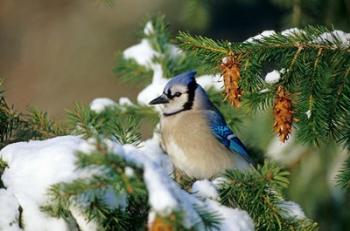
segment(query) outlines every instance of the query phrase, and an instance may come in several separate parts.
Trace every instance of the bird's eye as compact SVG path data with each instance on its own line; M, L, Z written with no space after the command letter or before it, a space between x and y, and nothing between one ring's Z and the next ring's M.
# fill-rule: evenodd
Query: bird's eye
M173 95L176 97L182 96L181 95L181 93L180 92L177 92Z

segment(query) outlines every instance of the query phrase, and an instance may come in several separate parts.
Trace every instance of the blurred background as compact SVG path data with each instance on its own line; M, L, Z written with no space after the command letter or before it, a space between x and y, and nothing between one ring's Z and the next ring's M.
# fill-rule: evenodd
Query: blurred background
M134 100L140 88L120 81L112 71L116 61L116 53L137 42L139 30L148 17L159 13L164 14L174 35L179 30L232 41L242 41L264 30L280 30L292 27L299 27L311 24L319 24L350 32L350 0L344 0L162 0L39 0L23 1L17 0L0 0L0 78L5 80L5 94L7 101L20 111L25 111L28 106L34 106L48 112L50 116L58 120L62 119L67 108L72 108L74 102L88 103L96 97L108 97L116 99L124 95ZM240 130L242 139L284 165L291 171L291 185L288 193L289 199L297 201L305 209L306 215L319 222L322 230L350 230L350 198L348 194L336 187L334 178L347 153L332 143L324 144L317 148L295 144L292 139L287 145L281 145L275 141L271 132L271 115L262 114L257 117L244 121Z

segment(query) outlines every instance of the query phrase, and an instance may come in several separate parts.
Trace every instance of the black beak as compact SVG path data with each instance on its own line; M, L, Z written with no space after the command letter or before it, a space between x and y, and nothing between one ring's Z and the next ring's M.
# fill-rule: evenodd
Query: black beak
M169 101L166 95L162 94L162 95L154 99L150 102L149 103L150 105L161 104L169 103Z

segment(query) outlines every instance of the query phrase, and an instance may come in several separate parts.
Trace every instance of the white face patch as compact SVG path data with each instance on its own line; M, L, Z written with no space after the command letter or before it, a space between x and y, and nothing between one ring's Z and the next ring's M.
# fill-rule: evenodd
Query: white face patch
M184 109L184 104L186 104L188 100L188 94L186 93L182 94L180 95L182 96L177 97L173 97L175 98L169 100L169 103L165 104L164 105L163 112L166 114L170 114L175 113Z
M164 104L163 107L163 112L166 114L171 114L176 113L184 109L184 105L188 102L189 99L188 90L185 86L179 86L173 86L170 90L169 92L165 92L168 96L169 103ZM169 99L169 95L171 96Z

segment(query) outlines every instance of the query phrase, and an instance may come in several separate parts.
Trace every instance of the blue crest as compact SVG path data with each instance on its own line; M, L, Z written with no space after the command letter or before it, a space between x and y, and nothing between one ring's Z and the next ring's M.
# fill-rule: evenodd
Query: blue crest
M195 79L196 71L189 71L180 74L174 77L166 84L165 89L167 89L171 87L171 86L178 85L188 86L190 83L195 81Z

